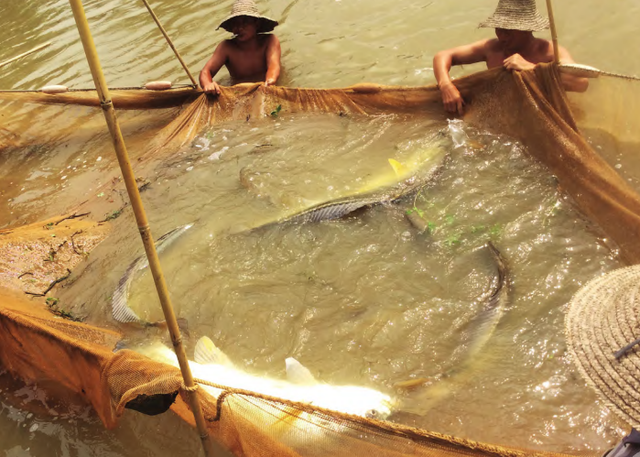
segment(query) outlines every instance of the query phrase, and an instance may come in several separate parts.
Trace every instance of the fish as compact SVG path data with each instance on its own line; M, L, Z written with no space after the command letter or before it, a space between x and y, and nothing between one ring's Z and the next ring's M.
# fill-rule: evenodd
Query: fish
M166 325L165 321L152 322L148 322L138 316L128 305L128 295L133 278L136 272L148 267L148 259L144 254L133 260L120 279L118 285L111 298L112 316L117 322L125 324L135 324L144 327L162 327ZM159 254L170 246L188 230L194 225L188 224L176 228L162 235L155 243L157 253ZM185 320L179 320L179 322L184 328Z
M444 146L446 142L440 141L416 152L403 163L392 158L388 159L391 168L390 172L384 173L369 182L351 195L325 202L308 203L306 207L290 209L283 214L269 220L259 222L248 227L244 226L230 231L234 234L241 233L287 222L298 223L310 223L340 218L361 208L395 201L406 195L423 188L429 183L442 171L449 156ZM164 321L149 323L140 318L127 304L129 290L136 272L148 266L147 257L143 255L135 259L129 266L121 278L111 300L112 306L112 314L115 320L120 323L141 325L145 327L165 325ZM184 234L194 224L189 224L175 229L163 235L155 244L159 254ZM241 171L241 182L244 176Z
M193 361L188 361L194 378L209 393L217 399L223 392L225 387L234 390L242 390L338 412L372 419L385 420L392 412L395 402L390 396L374 389L360 386L346 385L335 386L317 381L310 371L293 357L285 359L286 380L268 378L250 374L238 368L207 336L203 336L196 343ZM159 341L134 350L156 361L179 367L178 361L173 351ZM206 384L207 383L215 384L217 388Z
M431 409L450 395L467 381L476 372L478 360L482 358L482 353L495 331L508 305L511 279L506 260L490 240L484 246L491 256L495 264L496 272L489 290L478 299L483 303L482 310L465 326L465 330L461 334L461 339L464 343L456 351L459 355L460 361L436 378L428 378L422 377L399 382L393 385L399 389L415 389L427 385L416 397L411 399L411 404L404 407L404 411L422 414Z
M249 228L243 227L241 231L258 229L264 227L282 224L286 222L299 223L310 223L341 218L362 208L388 203L392 203L429 185L443 170L450 156L446 145L450 145L450 140L444 139L426 147L420 149L404 162L389 158L390 169L381 173L365 185L357 189L348 195L327 201L307 201L300 207L290 207L274 219L260 222ZM248 180L241 175L241 183Z

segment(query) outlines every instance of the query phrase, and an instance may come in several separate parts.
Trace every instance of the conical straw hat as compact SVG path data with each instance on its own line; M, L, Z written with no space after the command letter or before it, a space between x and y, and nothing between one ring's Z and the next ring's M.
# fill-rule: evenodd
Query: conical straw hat
M548 18L542 16L538 13L535 0L499 0L498 5L493 15L483 22L479 24L479 28L498 28L510 30L531 31L540 31L549 28L549 23Z
M566 333L569 351L583 376L605 402L608 407L636 429L640 428L640 265L617 270L591 281L578 291L571 301L566 319Z
M258 33L266 33L271 31L278 25L278 21L272 19L262 15L258 12L256 4L254 0L235 0L232 6L232 13L224 19L216 29L222 28L230 32L230 21L236 17L245 16L251 17L259 19Z

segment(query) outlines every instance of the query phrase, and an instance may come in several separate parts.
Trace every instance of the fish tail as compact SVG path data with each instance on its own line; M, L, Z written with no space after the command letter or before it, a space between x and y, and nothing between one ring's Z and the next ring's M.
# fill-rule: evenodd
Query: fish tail
M388 160L389 163L393 169L397 177L401 177L406 173L406 169L401 163L394 159L390 158Z

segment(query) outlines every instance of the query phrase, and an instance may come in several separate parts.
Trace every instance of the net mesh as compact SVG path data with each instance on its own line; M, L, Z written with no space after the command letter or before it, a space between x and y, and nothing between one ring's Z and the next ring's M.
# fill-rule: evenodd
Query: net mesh
M617 245L622 256L631 264L640 260L640 247L636 242L640 229L640 198L634 188L640 167L633 165L637 158L632 154L637 134L628 110L623 118L619 115L621 103L637 106L637 100L625 94L638 82L604 77L592 82L586 94L565 95L556 66L539 64L533 72L512 73L494 69L455 81L470 106L464 119L481 128L507 134L525 143L529 152L546 165L585 216L596 222ZM159 404L171 404L172 410L193 426L179 370L128 350L113 351L121 337L117 332L57 318L38 305L12 295L10 279L1 280L5 290L0 297L0 363L14 374L27 380L50 379L70 388L89 402L107 427L114 427L127 406L147 412ZM350 416L227 388L208 392L198 390L210 434L237 456L317 456L321 455L378 456L420 455L425 456L507 456L560 455L479 443L382 421ZM193 139L203 129L220 122L265 117L278 106L290 112L319 112L340 115L373 115L381 113L415 113L445 119L437 86L409 88L360 85L344 89L297 89L277 87L261 88L257 83L224 88L217 100L195 91L183 89L158 94L145 91L113 92L115 107L142 110L159 107L182 106L172 121L159 133L137 166L165 151L170 151ZM2 92L0 98L38 103L81 104L98 106L95 92L78 92L56 95ZM3 249L13 240L36 244L38 238L29 227L0 232ZM615 147L610 157L603 157L592 148L581 132L608 138ZM106 236L106 224L82 227L87 240ZM16 132L6 132L0 138L8 148L21 141ZM618 162L624 163L624 175L616 170ZM75 259L70 256L68 266L73 269ZM626 89L623 101L620 97L621 87ZM69 234L78 231L70 226Z

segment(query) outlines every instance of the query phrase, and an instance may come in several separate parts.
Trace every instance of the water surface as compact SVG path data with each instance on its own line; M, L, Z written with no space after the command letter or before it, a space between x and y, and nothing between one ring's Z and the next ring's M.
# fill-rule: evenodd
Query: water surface
M144 198L156 237L181 224L196 222L192 230L163 258L178 311L190 321L192 338L208 334L240 365L257 374L284 376L284 357L295 356L325 382L368 385L398 396L405 404L420 404L422 391L397 392L392 384L411 378L437 376L455 362L459 331L478 310L474 300L485 291L494 271L481 246L491 238L509 261L513 282L511 303L486 352L465 384L431 410L399 413L395 420L445 433L488 442L557 451L604 449L620 435L622 424L605 411L566 358L563 330L564 311L572 294L588 280L621 265L598 231L572 209L546 171L532 162L521 146L511 140L467 127L468 135L484 148L446 146L452 155L443 174L416 198L376 207L339 221L307 225L287 224L250 231L244 229L320 192L327 196L366 184L367 174L388 166L386 158L405 155L429 144L447 125L423 119L386 116L366 120L331 116L289 116L256 123L229 123L207 132L157 165ZM493 11L494 1L425 2L421 5L375 0L332 1L274 0L261 8L282 23L277 32L283 44L283 84L305 87L341 87L364 81L386 84L424 85L434 82L430 59L437 50L491 36L475 26ZM53 216L90 197L116 166L100 113L88 108L1 104L2 135L20 132L28 145L0 155L0 227L15 226ZM63 404L73 413L65 416L37 389L13 384L4 376L0 411L1 449L5 455L171 455L199 448L197 437L171 415L151 419L128 411L116 432L105 431L86 406ZM4 2L0 8L0 61L47 41L54 43L41 52L0 69L0 89L34 89L50 83L89 88L92 82L67 2ZM138 86L150 80L188 81L141 3L100 0L85 5L110 87ZM640 2L612 3L584 0L579 4L555 2L560 39L578 61L612 71L640 74L637 62L618 50L637 48L636 20ZM115 235L91 255L101 260L63 297L71 307L88 302L88 321L110 326L109 296L140 245L130 212L115 221ZM195 76L225 33L214 30L232 2L164 0L153 5ZM125 113L120 116L131 153L135 158L173 111L161 113ZM160 317L144 274L134 282L131 305L148 318ZM416 206L434 224L431 233L418 234L403 214ZM457 76L483 68L477 65L454 70Z

